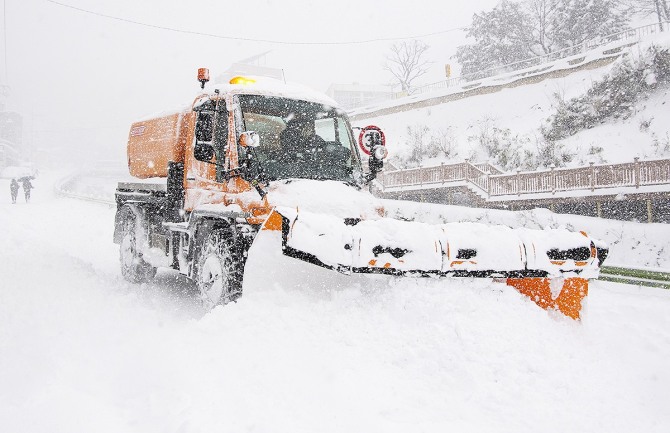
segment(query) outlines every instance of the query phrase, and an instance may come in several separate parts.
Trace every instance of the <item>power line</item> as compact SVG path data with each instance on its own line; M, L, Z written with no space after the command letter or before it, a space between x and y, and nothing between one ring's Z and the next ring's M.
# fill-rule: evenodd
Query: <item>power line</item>
M410 36L398 37L376 38L364 40L335 42L329 41L314 42L310 41L292 41L280 40L260 39L243 37L227 36L174 28L141 22L125 18L100 13L51 0L46 1L59 6L76 10L84 13L128 23L151 28L179 33L229 40L252 42L259 42L284 45L356 45L377 42L401 40L424 38L465 29L465 27L454 28L425 34Z

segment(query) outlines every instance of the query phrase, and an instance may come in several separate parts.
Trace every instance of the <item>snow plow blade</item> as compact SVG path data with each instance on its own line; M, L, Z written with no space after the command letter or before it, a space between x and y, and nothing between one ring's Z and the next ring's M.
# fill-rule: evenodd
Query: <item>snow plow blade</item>
M588 279L598 277L600 265L607 255L608 247L584 234L556 229L546 230L512 229L508 227L465 222L434 225L386 218L367 220L312 213L289 208L275 208L264 224L263 230L281 230L282 254L345 274L358 273L372 273L405 276L467 277L502 279L544 309L554 309L571 318L578 319L582 301L588 291Z
M582 307L582 301L588 294L588 280L583 278L576 277L572 278L560 279L538 278L511 278L507 279L506 283L528 297L539 306L546 310L555 310L560 312L566 316L576 320L580 319L580 314Z

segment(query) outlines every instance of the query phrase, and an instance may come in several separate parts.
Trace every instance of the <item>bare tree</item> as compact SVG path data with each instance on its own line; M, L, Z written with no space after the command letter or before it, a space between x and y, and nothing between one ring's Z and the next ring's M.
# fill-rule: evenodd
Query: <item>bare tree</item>
M658 18L659 24L663 31L663 26L662 22L670 20L670 9L666 0L653 0L655 10Z
M413 40L411 42L405 41L393 44L390 49L390 53L387 54L384 69L390 72L401 86L403 92L411 93L411 83L417 78L425 74L428 70L428 66L431 62L425 60L424 56L429 46L421 41Z
M667 0L627 0L623 3L630 7L630 11L633 13L642 16L647 16L656 15L659 23L662 27L662 22L670 20L670 8Z
M530 24L533 28L532 35L534 45L531 46L531 51L536 55L541 55L551 53L554 47L554 36L557 26L555 16L558 12L561 1L557 0L527 0L525 4L528 15L530 18Z

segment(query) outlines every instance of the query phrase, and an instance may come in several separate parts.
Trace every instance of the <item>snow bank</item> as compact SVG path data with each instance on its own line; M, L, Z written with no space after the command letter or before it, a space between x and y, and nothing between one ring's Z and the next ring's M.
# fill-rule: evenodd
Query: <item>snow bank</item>
M155 283L136 286L122 281L118 268L118 249L111 241L114 209L108 206L52 197L46 174L38 179L31 204L0 202L0 268L3 277L0 286L0 423L4 431L55 432L321 432L362 431L387 432L500 431L504 432L629 431L666 432L670 426L667 399L670 377L666 362L670 355L670 292L595 281L591 286L587 316L581 324L549 314L507 286L484 280L451 280L375 278L354 279L306 264L271 266L273 251L253 262L241 301L204 314L193 295L193 287L174 273L160 272ZM427 219L442 220L443 212L462 215L475 210L417 206L412 209ZM528 218L532 226L534 215L508 213L500 218Z

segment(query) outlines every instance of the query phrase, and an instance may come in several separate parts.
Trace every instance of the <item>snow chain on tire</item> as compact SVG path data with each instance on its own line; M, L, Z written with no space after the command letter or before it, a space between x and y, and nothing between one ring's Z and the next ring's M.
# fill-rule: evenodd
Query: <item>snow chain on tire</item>
M136 231L136 217L128 212L123 222L123 226L122 237L120 245L120 263L122 276L128 281L132 283L141 283L150 281L156 275L156 268L152 266L143 259L141 254L138 250Z
M242 250L236 243L234 234L228 229L216 228L204 237L200 249L196 258L195 279L201 301L206 308L212 308L218 305L224 305L239 298L242 294L242 287L245 258Z

